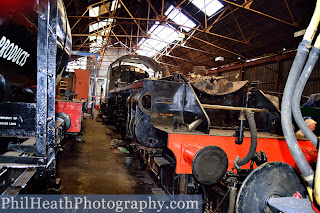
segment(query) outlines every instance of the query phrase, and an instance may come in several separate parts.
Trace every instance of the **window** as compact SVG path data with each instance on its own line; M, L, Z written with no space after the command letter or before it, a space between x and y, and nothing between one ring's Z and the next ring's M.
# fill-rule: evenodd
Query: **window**
M190 2L200 9L202 12L206 13L207 16L211 16L217 12L222 8L225 6L217 0L191 0Z
M97 36L93 39L95 39L95 42L91 43L90 46L90 52L94 52L92 53L98 52L103 46L104 40L101 36Z
M113 0L111 4L110 11L112 12L114 9L115 11L116 5L118 2L115 0Z
M95 7L91 8L93 9L89 9L89 16L91 17L95 17L99 16L99 6Z
M193 28L197 25L196 24L180 11L177 9L172 5L171 4L167 10L166 9L165 15L169 18L176 23L180 25L187 26L181 28L188 32Z
M173 27L168 24L166 25L161 25L157 20L153 26L152 26L148 32L150 36L146 39L144 38L140 40L139 45L141 45L139 50L137 52L138 54L147 56L152 57L156 55L169 44L178 39L178 32L176 32L173 28Z
M90 25L89 27L89 31L90 33L99 29L103 27L105 27L113 22L113 18L108 18L110 19L106 19L100 22L95 23Z
M88 37L90 41L94 41L90 46L90 52L97 52L102 46L102 44L104 40L104 38L100 36L102 36L108 34L110 30L109 31L108 25L109 25L115 20L111 18L89 25L89 33L91 33L94 35Z
M179 39L177 30L175 30L173 26L167 23L165 25L161 25L157 20L154 25L150 28L148 32L149 36L146 40L146 38L141 39L139 43L140 48L137 52L138 54L153 57L160 53L159 52L165 48L170 44ZM174 22L180 25L183 25L182 29L188 32L197 25L185 15L181 11L177 9L171 4L165 12L165 15Z

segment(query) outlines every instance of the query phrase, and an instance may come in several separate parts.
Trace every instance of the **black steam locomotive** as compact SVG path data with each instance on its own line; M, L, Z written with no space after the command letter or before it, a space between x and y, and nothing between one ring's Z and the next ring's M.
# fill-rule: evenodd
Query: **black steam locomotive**
M151 59L143 56L133 56L128 55L120 58L110 65L107 77L111 80L102 109L108 121L113 123L123 138L137 155L142 169L149 171L165 192L172 195L177 194L203 194L203 208L205 212L271 212L275 210L267 203L272 197L290 197L298 191L305 197L306 189L303 182L296 171L297 167L282 135L279 108L263 92L259 90L254 82L250 85L245 81L231 82L224 77L206 76L187 79L184 75L177 73L158 79L145 79L135 73L134 66L131 70L131 76L136 76L133 82L126 82L121 76L127 75L128 69L122 63L127 62L143 64L157 72L163 71L157 63ZM308 141L300 139L299 144L303 149L304 154L309 157L309 163L316 161L316 151Z

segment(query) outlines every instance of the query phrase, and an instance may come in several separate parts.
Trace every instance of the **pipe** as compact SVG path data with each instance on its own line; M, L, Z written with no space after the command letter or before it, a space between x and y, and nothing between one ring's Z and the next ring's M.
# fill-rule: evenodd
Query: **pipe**
M162 71L162 78L170 76L170 72L168 66L164 66L164 67Z
M303 175L309 186L313 185L313 178L314 173L309 164L305 158L297 142L292 126L292 112L291 110L292 98L294 90L308 54L310 45L310 42L303 40L299 45L296 56L293 63L288 76L284 91L283 96L281 107L281 123L284 136L288 147L298 167Z
M235 202L237 193L237 188L234 186L232 186L230 190L229 201L228 213L234 213Z
M320 155L318 154L316 167L315 178L315 182L314 197L318 205L320 205ZM314 49L317 48L318 58L319 56L320 40L320 36L319 34L315 42ZM318 143L317 145L319 145ZM318 146L317 147L318 149Z
M244 135L243 136L244 128L244 124L245 116L242 110L240 113L239 120L240 120L239 135L235 140L235 143L241 145L243 143L243 139Z
M247 154L244 158L240 159L239 156L237 156L234 162L235 167L238 169L243 165L247 164L253 157L256 151L257 143L257 131L256 124L254 118L254 113L250 110L245 109L244 111L248 122L251 135L251 143L250 148Z
M304 121L301 111L300 106L300 104L302 93L310 75L319 57L320 51L320 49L316 47L313 47L309 55L309 56L308 60L298 81L295 88L294 93L292 100L292 112L295 120L301 130L310 141L317 149L318 147L318 139L317 137L308 126Z
M303 40L304 40L311 43L317 30L320 19L320 1L318 0L316 4L316 7L311 20L303 38Z
M239 136L236 138L235 143L237 144L241 144L243 143L243 139L244 135L243 136L244 128L244 121L245 119L242 112L243 112L243 110L240 114L239 121L240 119L240 129ZM249 97L251 94L251 92L247 92L246 95L246 100L245 105L246 103L245 107L247 108L248 106Z
M308 185L312 187L314 178L314 173L309 164L305 158L297 142L292 126L292 113L291 109L292 99L293 93L295 88L302 69L304 65L310 46L318 26L320 19L320 1L318 0L316 6L314 13L302 41L299 45L295 59L289 73L285 87L281 107L281 122L284 135L289 149L295 161ZM320 41L317 38L316 44L318 45Z

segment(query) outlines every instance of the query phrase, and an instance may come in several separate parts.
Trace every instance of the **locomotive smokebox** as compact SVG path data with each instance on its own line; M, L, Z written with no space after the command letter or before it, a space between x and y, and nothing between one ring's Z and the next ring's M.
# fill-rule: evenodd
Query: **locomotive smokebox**
M189 145L184 151L183 155L184 159L188 164L192 165L192 172L194 176L201 184L210 185L217 183L224 175L227 170L228 164L228 159L226 153L220 147L214 146L207 146L203 147L195 145Z

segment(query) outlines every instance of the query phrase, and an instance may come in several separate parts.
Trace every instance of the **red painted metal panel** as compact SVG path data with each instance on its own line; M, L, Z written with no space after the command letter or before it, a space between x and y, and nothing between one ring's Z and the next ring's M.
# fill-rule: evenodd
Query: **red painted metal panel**
M235 144L235 137L220 136L202 135L178 134L168 134L168 147L174 154L176 158L176 174L192 174L192 169L190 164L186 162L183 155L184 155L185 150L188 146L193 145L204 147L210 145L214 145L219 147L223 149L226 153L228 157L229 163L228 167L228 171L232 170L234 161L237 155L241 158L245 157L249 149L250 145L251 139L246 136L242 145ZM263 151L267 154L268 162L274 161L278 161L285 162L291 165L297 169L297 165L296 165L286 144L285 140L276 139L272 138L258 138L257 152ZM314 147L309 141L299 141L299 144L304 154L309 162L316 161L318 152ZM249 169L250 166L249 163L240 168Z
M77 99L88 99L89 83L90 72L89 70L75 69L74 72L75 70L76 77L75 82L76 80L75 90L77 94Z
M56 113L62 112L66 114L70 117L71 121L71 125L68 131L66 132L73 133L79 133L81 130L82 109L83 102L77 101L73 101L57 100L56 103L55 107Z

